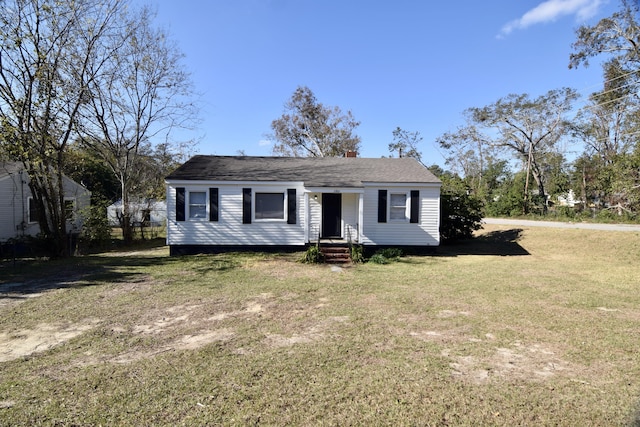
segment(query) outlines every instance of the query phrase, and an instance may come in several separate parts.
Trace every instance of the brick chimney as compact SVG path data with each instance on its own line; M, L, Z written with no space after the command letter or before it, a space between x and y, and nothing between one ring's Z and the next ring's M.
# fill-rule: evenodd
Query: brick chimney
M350 158L356 158L357 156L357 152L352 150L348 150L345 154L345 157Z

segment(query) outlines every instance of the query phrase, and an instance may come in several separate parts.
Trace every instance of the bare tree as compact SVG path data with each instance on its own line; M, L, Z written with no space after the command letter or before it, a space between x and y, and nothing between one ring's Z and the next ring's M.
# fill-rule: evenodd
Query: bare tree
M501 99L490 105L482 108L472 108L471 112L474 122L493 129L498 134L493 139L493 144L514 154L516 158L523 163L526 174L526 180L524 196L526 208L529 189L529 176L533 177L538 188L538 193L541 198L546 198L545 183L545 163L549 154L554 154L558 152L557 144L566 133L568 128L565 116L570 110L578 95L573 89L565 88L550 91L535 99L531 99L527 94L517 95L513 94ZM547 210L546 199L544 199L543 212Z
M393 135L393 141L387 146L392 156L394 152L398 152L398 157L411 157L415 158L420 162L422 153L418 150L417 146L423 139L418 131L410 132L397 127L392 133Z
M638 71L640 67L640 27L637 20L640 9L638 2L633 0L621 0L621 11L614 13L611 17L603 18L594 26L583 25L576 31L577 39L573 44L574 51L570 56L569 68L576 68L581 65L589 66L589 58L604 54L617 57L621 63L626 64L625 68Z
M62 173L64 162L64 153L76 130L82 106L87 102L89 94L88 83L94 79L96 70L90 66L100 52L101 42L121 26L117 19L125 4L120 0L5 0L0 3L0 143L9 158L22 162L29 176L32 193L40 212L39 224L42 234L53 242L51 246L53 255L64 255L66 251L66 224Z
M482 184L485 165L485 159L492 149L492 141L478 129L478 126L472 123L467 110L465 113L467 117L468 124L459 128L454 132L448 132L437 138L436 143L450 154L446 157L446 163L451 167L453 171L464 177L471 183L473 188L479 188Z
M593 199L606 200L608 205L617 209L619 214L624 210L638 210L640 206L640 144L637 139L640 132L640 102L638 77L640 73L640 24L638 20L640 5L637 1L621 0L621 9L592 26L583 25L576 32L577 38L573 45L574 51L570 56L569 68L588 66L590 58L599 57L603 58L604 89L591 95L589 104L580 111L574 131L576 136L585 142L585 151L581 160L583 197L587 197L586 186L597 190L598 195L593 195ZM587 173L587 165L596 172Z
M353 133L355 129L360 123L354 119L350 110L344 115L339 107L326 107L317 101L312 91L306 87L298 87L290 99L285 105L285 112L280 118L273 121L271 125L273 133L270 137L274 142L273 153L277 155L302 156L342 156L348 151L358 151L361 138Z
M485 164L489 154L494 164L498 154L509 154L523 165L526 175L526 182L524 194L525 209L528 204L529 186L529 176L533 177L538 188L539 196L545 197L546 173L548 165L559 151L558 142L567 133L568 123L565 117L577 95L573 89L566 88L550 91L546 94L534 99L525 94L520 95L512 94L500 99L491 105L479 108L471 108L465 111L468 124L454 133L445 134L438 139L440 146L451 153L447 162L461 169L465 176L476 176L480 185ZM542 207L546 213L546 203Z
M123 211L121 222L124 240L131 241L133 237L131 203L132 197L141 196L143 174L148 164L142 156L143 152L151 150L151 140L155 137L165 137L163 151L174 151L176 157L186 155L194 141L169 144L172 131L177 128L191 128L197 121L197 109L192 100L194 96L190 79L181 64L182 54L170 40L165 32L152 26L153 13L147 8L123 16L125 30L111 39L103 57L98 57L89 64L96 77L87 82L89 101L83 111L86 119L82 127L83 141L104 159L120 182Z

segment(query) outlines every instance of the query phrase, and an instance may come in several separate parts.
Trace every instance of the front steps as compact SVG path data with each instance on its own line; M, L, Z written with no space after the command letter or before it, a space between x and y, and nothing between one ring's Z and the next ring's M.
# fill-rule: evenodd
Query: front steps
M346 264L352 262L349 245L335 244L326 245L320 244L320 250L324 257L325 262L331 264Z

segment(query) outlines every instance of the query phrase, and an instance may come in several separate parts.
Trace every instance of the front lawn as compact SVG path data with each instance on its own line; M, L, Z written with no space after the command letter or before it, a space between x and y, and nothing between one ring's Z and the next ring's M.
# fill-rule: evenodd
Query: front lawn
M52 262L24 261L0 264L0 425L329 425L620 425L634 422L640 401L640 291L640 233L489 226L472 242L440 248L436 256L406 257L387 265L363 264L341 270L324 265L300 264L300 254L229 254L170 258L165 247L102 254Z

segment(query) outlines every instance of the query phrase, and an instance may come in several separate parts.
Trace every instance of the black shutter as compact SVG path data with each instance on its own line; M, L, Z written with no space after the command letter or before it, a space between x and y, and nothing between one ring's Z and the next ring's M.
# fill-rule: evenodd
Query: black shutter
M420 202L419 195L419 190L412 190L411 193L410 217L410 223L418 223L419 221Z
M288 207L287 205L288 210L287 223L290 224L296 224L296 206L297 202L296 197L296 189L287 189L287 201Z
M252 212L252 192L251 188L243 188L243 224L251 224Z
M218 188L209 188L209 221L218 221L219 219L218 192Z
M185 188L179 186L176 190L176 221L185 221Z
M387 223L387 190L378 190L378 223Z

